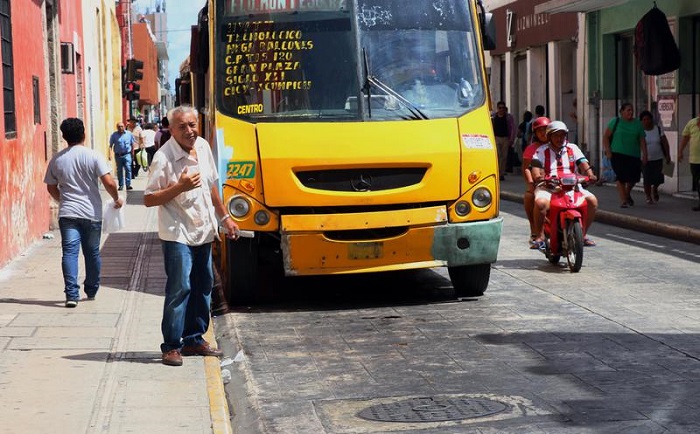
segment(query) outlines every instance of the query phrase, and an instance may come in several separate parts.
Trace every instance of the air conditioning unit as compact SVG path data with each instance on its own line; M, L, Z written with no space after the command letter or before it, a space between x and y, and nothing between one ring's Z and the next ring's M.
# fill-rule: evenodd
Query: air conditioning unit
M61 42L61 51L60 49L61 56L60 63L61 61L61 72L67 74L75 74L75 54L74 47L73 43L65 42Z

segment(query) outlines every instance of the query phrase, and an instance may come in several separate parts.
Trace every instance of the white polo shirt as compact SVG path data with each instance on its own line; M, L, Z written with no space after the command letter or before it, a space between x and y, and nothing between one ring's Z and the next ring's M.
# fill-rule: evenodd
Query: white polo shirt
M149 172L149 176L144 195L152 194L178 182L180 176L187 165L189 174L198 169L201 174L202 186L180 194L168 202L160 206L158 210L159 224L159 239L167 241L173 241L192 246L196 246L211 242L215 239L219 239L217 221L211 195L212 186L216 185L219 181L218 173L211 149L207 141L200 137L196 139L194 146L197 156L196 160L177 143L173 136L155 153Z

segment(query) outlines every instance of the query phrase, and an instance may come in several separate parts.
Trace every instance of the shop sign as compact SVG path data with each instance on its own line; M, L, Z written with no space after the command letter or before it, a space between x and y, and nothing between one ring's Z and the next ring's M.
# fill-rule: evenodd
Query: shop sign
M670 128L672 125L673 118L675 111L676 106L674 98L665 97L658 100L657 105L657 109L660 116L661 122L664 128Z

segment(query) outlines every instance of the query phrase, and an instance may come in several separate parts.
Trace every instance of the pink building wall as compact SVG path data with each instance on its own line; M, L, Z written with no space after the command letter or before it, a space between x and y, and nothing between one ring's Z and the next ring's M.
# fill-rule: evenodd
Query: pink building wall
M58 16L59 22L59 38L62 43L68 42L74 44L75 54L75 69L73 74L63 73L61 79L61 88L63 104L63 118L70 117L80 117L87 124L90 120L85 118L88 110L84 110L85 104L85 80L84 62L82 61L83 49L82 7L80 0L62 0L59 4Z
M0 116L0 268L17 256L50 229L51 218L50 201L43 178L48 161L56 147L62 149L66 143L52 144L48 132L50 105L58 102L48 101L48 76L47 41L44 35L46 25L42 11L44 3L31 0L18 0L10 2L11 16L16 132L7 132L4 117ZM61 42L74 42L76 54L82 53L82 24L80 0L59 1L59 37ZM59 113L62 118L79 115L79 100L85 108L84 85L78 88L78 74L61 74L61 99ZM38 78L39 118L35 120L34 88L34 78ZM0 106L4 106L4 95L0 92ZM0 80L6 80L0 70ZM79 66L76 61L76 73Z
M41 7L34 1L11 1L11 20L13 44L14 77L16 125L16 134L8 136L4 118L0 116L0 205L0 267L18 254L49 228L49 196L43 184L43 175L46 165L46 126L48 122L47 114L45 62L43 37L36 37L37 29L41 31L43 24ZM34 123L33 82L32 77L38 77L40 89L41 123ZM0 93L0 106L4 106L4 96Z

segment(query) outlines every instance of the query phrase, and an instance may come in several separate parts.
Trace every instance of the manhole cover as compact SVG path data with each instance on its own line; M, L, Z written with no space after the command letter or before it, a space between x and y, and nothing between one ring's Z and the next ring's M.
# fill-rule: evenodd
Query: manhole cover
M487 399L419 397L386 404L380 404L372 406L360 411L357 415L366 420L386 422L433 422L459 420L486 416L500 412L508 408L507 404Z

